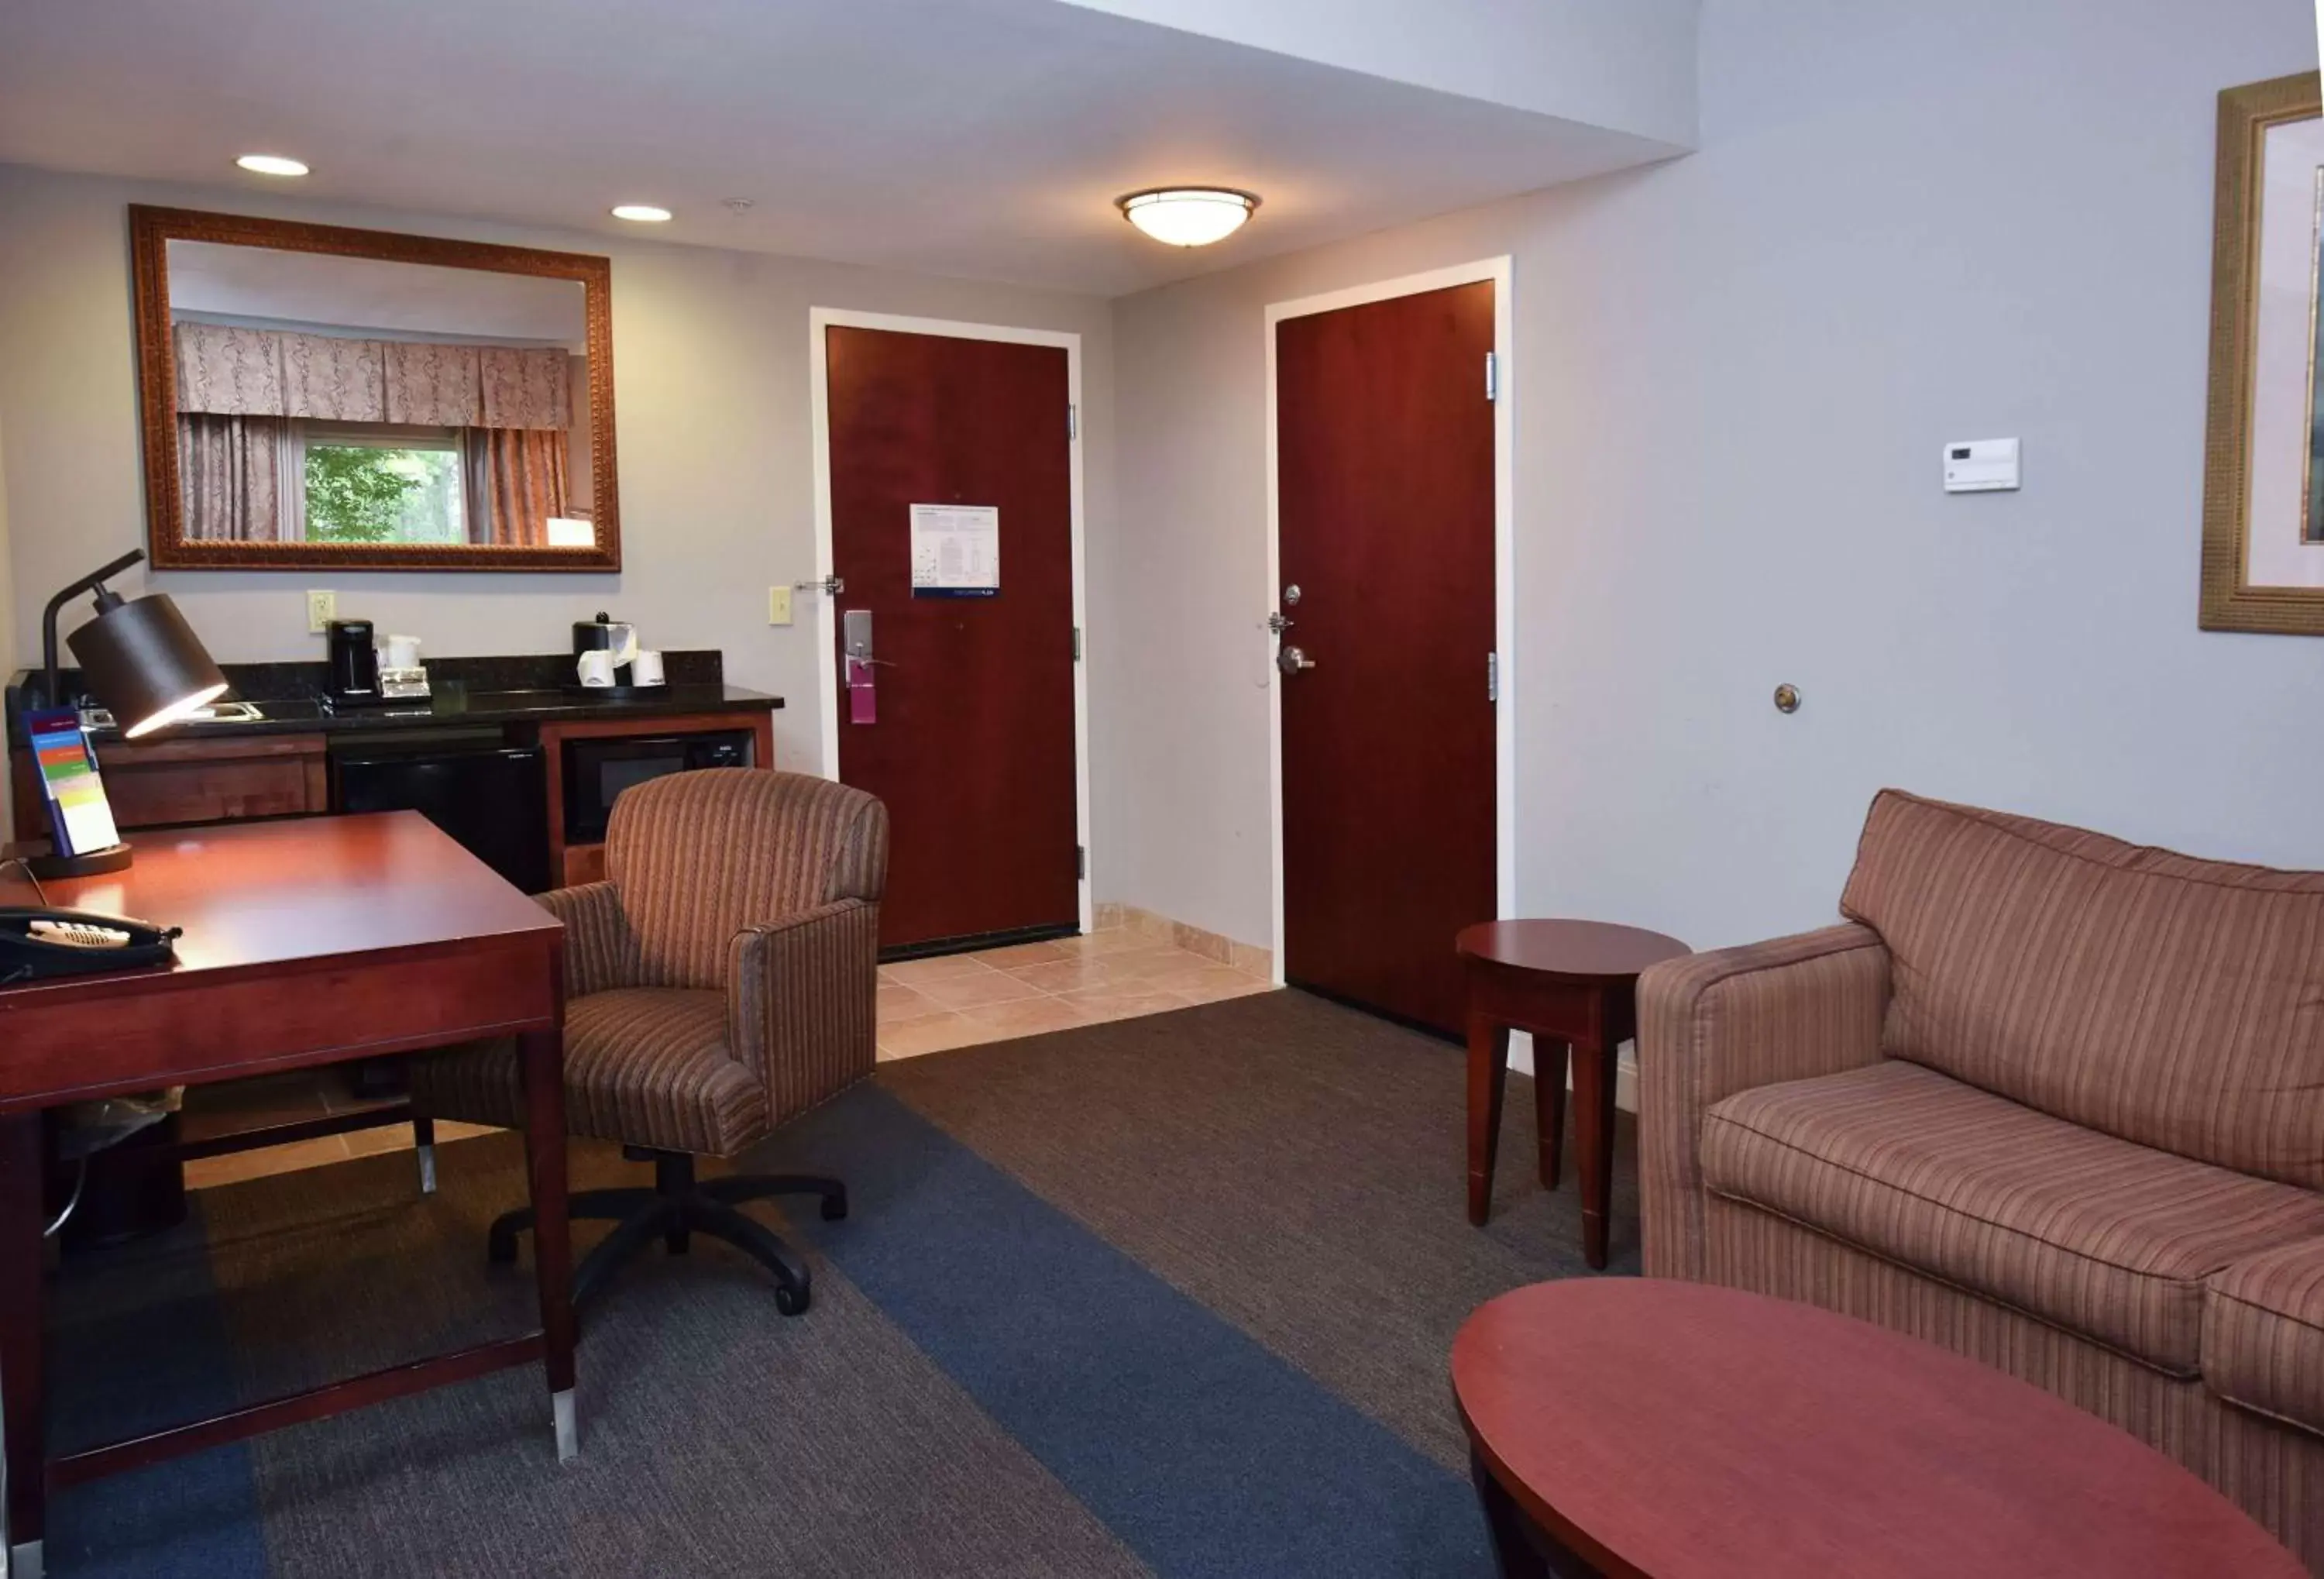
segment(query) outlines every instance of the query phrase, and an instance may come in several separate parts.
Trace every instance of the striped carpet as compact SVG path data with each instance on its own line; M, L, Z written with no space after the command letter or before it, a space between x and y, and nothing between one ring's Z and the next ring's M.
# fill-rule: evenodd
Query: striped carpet
M1546 1196L1523 1177L1533 1142L1528 1087L1514 1079L1496 1218L1481 1232L1462 1221L1461 1053L1300 993L1280 993L899 1063L770 1140L747 1166L841 1174L854 1196L849 1221L791 1220L816 1270L816 1307L798 1321L777 1317L763 1275L722 1245L641 1261L590 1315L581 1353L582 1461L556 1466L538 1374L518 1371L76 1490L53 1508L50 1569L57 1575L637 1575L1480 1576L1491 1574L1444 1371L1452 1334L1474 1305L1514 1285L1581 1272L1573 1185ZM484 1263L484 1224L522 1196L520 1148L501 1135L446 1148L441 1193L419 1200L406 1155L204 1191L187 1233L69 1268L56 1290L56 1437L75 1445L524 1325L530 1276ZM575 1151L576 1186L641 1172L595 1144ZM1626 1125L1616 1266L1637 1259Z

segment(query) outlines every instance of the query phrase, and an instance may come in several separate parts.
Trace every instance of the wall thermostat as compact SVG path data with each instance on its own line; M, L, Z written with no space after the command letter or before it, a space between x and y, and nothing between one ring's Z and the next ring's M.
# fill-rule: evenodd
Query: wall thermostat
M2013 439L1953 442L1947 445L1943 452L1943 478L1947 493L1960 493L2017 490L2020 486L2020 440Z

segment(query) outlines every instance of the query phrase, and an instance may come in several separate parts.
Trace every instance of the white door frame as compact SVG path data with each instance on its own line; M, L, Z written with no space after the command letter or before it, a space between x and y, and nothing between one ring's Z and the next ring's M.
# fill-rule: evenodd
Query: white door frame
M1499 664L1496 713L1496 910L1505 919L1516 911L1516 701L1518 668L1514 618L1514 440L1515 375L1511 257L1504 255L1266 306L1264 322L1266 346L1267 576L1263 608L1277 609L1279 598L1279 477L1277 328L1281 320L1489 280L1494 285L1495 649ZM1278 985L1285 981L1285 872L1281 688L1279 674L1269 686L1269 747L1273 974ZM1484 369L1478 369L1480 393L1483 393ZM1486 683L1481 663L1477 683Z
M1061 347L1067 353L1068 402L1077 414L1082 402L1082 337L1077 333L813 307L809 314L809 361L816 580L835 574L825 329L829 327L860 328L894 332ZM1081 660L1074 664L1076 840L1090 854L1078 883L1079 924L1084 932L1093 928L1092 879L1098 859L1091 840L1091 783L1086 640ZM839 771L838 674L836 651L838 599L816 595L821 776L835 780ZM1072 618L1074 628L1086 633L1084 448L1077 417L1069 433Z

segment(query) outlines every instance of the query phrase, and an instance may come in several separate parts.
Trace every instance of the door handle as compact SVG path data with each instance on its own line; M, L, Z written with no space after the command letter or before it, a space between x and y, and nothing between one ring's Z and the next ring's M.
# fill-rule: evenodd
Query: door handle
M1277 669L1286 676L1315 668L1315 660L1307 657L1298 646L1286 645L1278 652L1276 661Z

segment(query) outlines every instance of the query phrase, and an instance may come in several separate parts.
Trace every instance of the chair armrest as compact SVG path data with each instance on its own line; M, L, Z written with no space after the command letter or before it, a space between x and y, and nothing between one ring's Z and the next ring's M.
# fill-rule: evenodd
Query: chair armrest
M1701 1279L1705 1276L1705 1211L1699 1154L1702 1114L1724 1097L1754 1087L1840 1072L1880 1061L1882 1024L1889 995L1890 956L1879 936L1867 926L1848 923L1808 933L1671 961L1645 972L1638 983L1639 1146L1646 1270L1648 1276Z
M567 1001L600 992L638 984L640 946L622 909L617 889L610 880L553 891L537 896L537 901L565 924L564 974L565 995Z
M770 1123L779 1123L869 1076L875 1063L879 905L862 899L844 899L784 919L743 928L730 945L728 990L729 1042L736 1057L757 1071L768 1093Z

